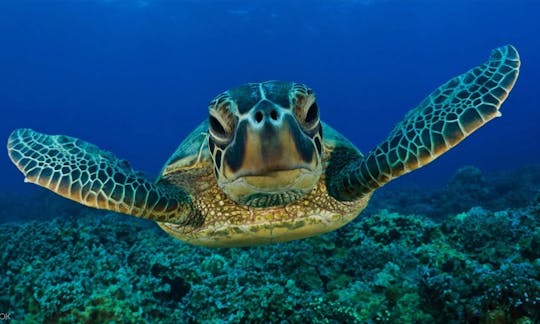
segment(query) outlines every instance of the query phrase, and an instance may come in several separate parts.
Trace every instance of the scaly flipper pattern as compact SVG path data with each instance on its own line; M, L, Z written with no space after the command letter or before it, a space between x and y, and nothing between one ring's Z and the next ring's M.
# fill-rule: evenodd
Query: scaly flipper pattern
M395 178L429 163L456 145L466 137L495 117L500 116L499 109L514 85L519 73L520 61L517 50L509 45L493 50L488 61L449 81L430 94L419 106L408 113L403 121L396 126L387 138L361 160L348 164L332 182L330 189L333 195L343 200L352 200L369 193Z
M47 135L36 132L30 129L18 129L11 134L8 140L8 153L13 162L25 176L26 181L40 185L62 196L91 207L113 211L164 222L195 225L197 214L190 203L190 199L187 194L175 187L153 183L131 168L127 162L117 158L109 152L100 149L94 145L75 138L61 135Z

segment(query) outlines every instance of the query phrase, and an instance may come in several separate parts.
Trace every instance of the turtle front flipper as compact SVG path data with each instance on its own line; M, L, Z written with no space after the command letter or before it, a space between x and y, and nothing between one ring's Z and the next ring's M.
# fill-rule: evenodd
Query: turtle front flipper
M456 145L466 137L492 119L500 115L499 108L510 92L518 76L520 64L518 52L513 46L509 45L493 50L488 61L449 81L430 94L419 106L408 113L403 121L396 125L388 137L362 159L349 164L334 177L329 189L332 194L341 200L352 200L369 193L395 178L429 163Z
M191 205L189 196L180 189L172 186L153 183L131 168L127 162L119 159L109 152L100 149L94 145L75 138L59 135L47 135L36 132L30 129L17 129L9 136L7 148L10 158L25 176L25 181L37 184L65 197L87 206L123 213L143 218L172 223L181 224L193 222L197 214Z

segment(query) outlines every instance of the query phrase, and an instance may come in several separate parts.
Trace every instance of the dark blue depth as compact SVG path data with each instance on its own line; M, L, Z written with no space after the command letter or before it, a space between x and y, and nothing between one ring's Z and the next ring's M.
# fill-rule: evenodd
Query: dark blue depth
M540 29L540 1L339 1L330 3L326 1L149 1L0 1L0 104L3 117L0 126L0 139L5 140L13 128L28 127L47 133L72 135L94 143L132 162L134 167L154 176L179 143L207 114L207 104L218 92L246 82L279 79L305 82L317 92L323 119L349 137L362 151L367 152L387 135L395 123L435 88L450 78L484 61L492 48L511 43L519 49L523 60L522 74L511 96L502 108L503 118L494 121L429 167L399 180L440 186L460 166L472 164L484 170L502 170L540 161L540 146L533 140L539 137L539 100L540 44L537 40ZM22 177L4 154L0 154L1 191L23 190Z

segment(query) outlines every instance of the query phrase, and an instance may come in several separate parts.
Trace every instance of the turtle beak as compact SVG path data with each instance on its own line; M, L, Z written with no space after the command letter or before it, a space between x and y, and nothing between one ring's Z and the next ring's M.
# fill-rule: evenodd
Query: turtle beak
M281 181L293 181L289 177L278 176L275 172L299 170L311 171L316 169L318 161L317 153L312 141L302 130L290 112L264 99L251 111L250 115L239 123L235 140L227 151L224 176L231 181L239 177L258 176L272 176L276 178L285 178ZM268 186L280 185L275 183Z

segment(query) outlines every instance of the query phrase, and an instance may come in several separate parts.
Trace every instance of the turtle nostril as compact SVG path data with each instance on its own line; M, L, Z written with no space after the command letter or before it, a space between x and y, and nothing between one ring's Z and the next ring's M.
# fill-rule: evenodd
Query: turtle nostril
M262 121L263 117L263 115L261 111L257 111L255 115L255 119L257 123L260 123Z
M270 113L270 118L274 120L277 120L278 118L278 114L276 110L272 109Z

